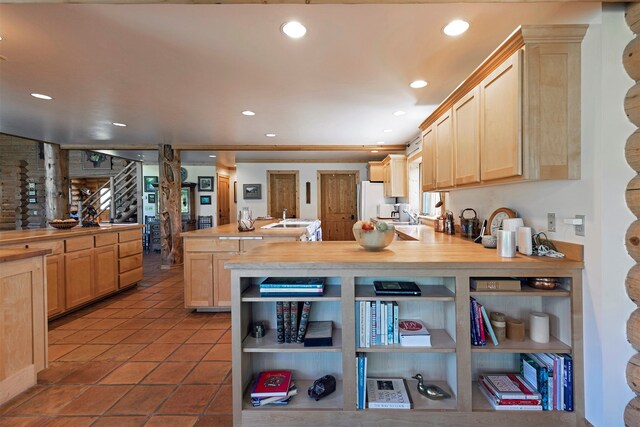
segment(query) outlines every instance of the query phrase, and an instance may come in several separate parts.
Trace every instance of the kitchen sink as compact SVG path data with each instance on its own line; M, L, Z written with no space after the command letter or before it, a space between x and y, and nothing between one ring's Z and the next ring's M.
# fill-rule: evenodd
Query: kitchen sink
M263 228L305 228L309 226L311 224L307 223L281 223L277 223L275 224L274 224L262 227Z

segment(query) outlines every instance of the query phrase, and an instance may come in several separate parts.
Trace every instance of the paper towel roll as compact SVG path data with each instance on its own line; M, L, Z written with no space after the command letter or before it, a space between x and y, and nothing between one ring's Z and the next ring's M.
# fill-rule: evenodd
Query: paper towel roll
M518 243L518 251L525 255L532 255L532 231L531 227L519 227L518 230L516 239Z
M529 332L531 340L540 343L549 343L549 315L545 313L539 312L532 312L529 316Z

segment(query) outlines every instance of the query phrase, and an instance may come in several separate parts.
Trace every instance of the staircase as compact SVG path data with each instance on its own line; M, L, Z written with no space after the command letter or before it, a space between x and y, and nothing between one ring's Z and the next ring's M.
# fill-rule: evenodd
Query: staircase
M142 221L142 178L141 163L137 162L129 162L126 167L115 176L109 178L109 181L80 203L78 209L78 217L81 223L88 220L88 209L91 205L96 211L98 216L109 210L110 223L120 223L127 222L131 217L136 216L138 223Z

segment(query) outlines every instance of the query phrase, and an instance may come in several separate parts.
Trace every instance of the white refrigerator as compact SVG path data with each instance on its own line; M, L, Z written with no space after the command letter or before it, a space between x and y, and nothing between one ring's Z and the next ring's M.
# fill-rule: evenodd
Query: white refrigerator
M358 194L358 220L367 220L377 217L377 208L379 204L391 203L395 203L395 198L384 198L384 190L383 183L375 182L363 181L358 184L357 190Z

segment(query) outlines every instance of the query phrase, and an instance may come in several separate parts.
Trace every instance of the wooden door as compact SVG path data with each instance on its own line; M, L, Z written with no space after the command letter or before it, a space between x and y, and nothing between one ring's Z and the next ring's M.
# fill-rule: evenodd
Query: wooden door
M354 240L352 229L353 225L356 221L357 213L356 187L357 183L357 173L352 171L337 171L333 172L320 172L320 213L322 224L323 240L335 241L350 240Z
M95 292L94 297L98 297L118 290L118 246L114 244L114 245L99 247L94 249L94 275Z
M63 313L65 310L65 292L64 255L49 255L46 259L47 285L47 313L48 317Z
M94 276L93 271L94 261L94 250L91 249L65 254L65 286L66 302L67 310L92 300L94 295Z
M455 149L455 161L454 165L455 181L455 186L480 182L480 113L479 88L476 87L453 106L453 118Z
M298 213L297 211L299 202L298 197L298 175L296 171L286 172L288 171L268 171L268 211L271 216L275 218L281 218L283 214L283 210L287 208L286 218L298 218Z
M210 253L193 253L187 252L184 261L185 289L185 307L197 308L198 307L213 307L213 255Z
M518 51L487 77L480 85L481 91L480 95L481 105L480 109L481 119L481 180L486 181L517 176L522 174L522 147L520 119L521 115L520 96L522 86L520 73L521 51Z
M439 117L435 124L435 145L436 167L435 173L436 175L436 189L443 189L453 187L454 181L453 161L454 155L453 127L451 109Z
M213 253L214 277L214 307L231 307L231 271L224 268L224 262L232 258L238 254L236 253Z
M423 133L422 162L422 191L431 191L435 189L435 153L434 140L435 134L432 126Z
M229 179L229 176L217 174L218 188L217 202L218 214L218 225L222 225L230 223Z

